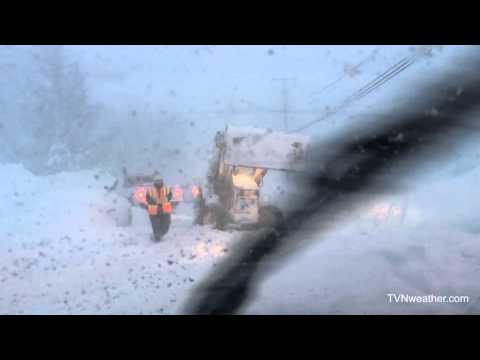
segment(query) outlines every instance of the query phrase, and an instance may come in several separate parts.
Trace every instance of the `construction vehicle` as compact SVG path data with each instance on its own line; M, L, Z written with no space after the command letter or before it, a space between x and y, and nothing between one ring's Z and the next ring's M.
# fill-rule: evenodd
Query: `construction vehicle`
M224 132L218 132L215 139L215 155L208 176L208 186L202 190L197 200L197 223L201 225L212 225L219 229L248 229L271 225L283 219L281 211L277 207L263 202L260 193L264 178L269 170L302 172L306 171L310 138L302 135L276 132L268 129L246 128L227 126Z

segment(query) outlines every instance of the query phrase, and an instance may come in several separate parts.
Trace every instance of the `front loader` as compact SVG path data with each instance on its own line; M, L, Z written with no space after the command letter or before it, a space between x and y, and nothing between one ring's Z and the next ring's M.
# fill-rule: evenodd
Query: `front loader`
M264 178L269 170L302 172L306 170L309 144L309 137L296 134L289 134L277 132L267 129L231 127L227 126L224 132L218 132L215 139L216 154L208 176L208 185L198 198L197 207L197 223L203 225L210 224L221 230L228 229L246 230L271 225L278 221L282 221L282 213L278 208L262 201L260 193Z

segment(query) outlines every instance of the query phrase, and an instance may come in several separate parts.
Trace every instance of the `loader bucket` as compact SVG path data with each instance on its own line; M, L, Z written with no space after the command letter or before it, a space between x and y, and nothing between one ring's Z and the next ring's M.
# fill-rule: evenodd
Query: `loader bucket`
M290 171L305 171L307 167L308 150L310 141L309 137L297 134L291 134L275 132L268 129L248 128L233 127L229 126L225 131L224 154L224 163L228 165L277 170Z

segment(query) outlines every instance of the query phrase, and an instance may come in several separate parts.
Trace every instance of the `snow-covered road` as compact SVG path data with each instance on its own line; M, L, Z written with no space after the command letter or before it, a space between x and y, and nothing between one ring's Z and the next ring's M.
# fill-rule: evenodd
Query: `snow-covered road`
M240 234L235 232L224 232L192 225L191 208L179 207L170 231L163 242L156 244L150 241L148 219L144 218L145 226L116 227L114 209L122 208L124 199L120 196L105 190L104 186L112 184L114 179L101 172L89 171L36 177L18 165L1 165L0 212L0 314L175 314L180 312L190 293L223 260L232 253ZM248 314L411 314L435 313L450 314L480 313L480 221L476 211L480 202L476 188L480 171L476 168L465 175L433 184L428 183L399 198L380 196L325 232L301 233L299 242L311 238L311 243L287 259L280 259L274 272L264 276L252 301L241 311ZM469 303L448 304L424 303L420 304L394 303L386 301L389 293L417 296L434 295L469 295Z
M180 214L174 219L171 230L162 243L155 244L149 240L149 228L133 227L117 228L111 211L122 199L106 192L102 187L113 182L108 176L90 172L71 174L61 174L49 177L35 177L16 165L2 166L3 181L0 197L5 205L1 210L0 275L0 314L169 314L178 312L189 292L228 252L229 243L234 239L234 233L223 233L209 228L193 226L187 209L179 209Z

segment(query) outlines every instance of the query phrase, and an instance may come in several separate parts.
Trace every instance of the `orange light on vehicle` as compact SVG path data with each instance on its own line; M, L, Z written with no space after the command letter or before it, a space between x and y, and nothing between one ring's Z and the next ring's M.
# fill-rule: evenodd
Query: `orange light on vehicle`
M198 187L199 186L195 186L196 185L192 186L192 187L191 191L194 198L197 198L198 194L199 196L200 191Z
M180 186L176 186L174 192L173 191L173 196L175 201L182 201L183 197L183 192Z
M134 195L135 200L140 203L146 203L146 189L142 187L137 187L139 188L136 188Z
M164 203L162 206L163 213L164 213L168 214L172 212L172 206L170 202L166 202L168 203Z

